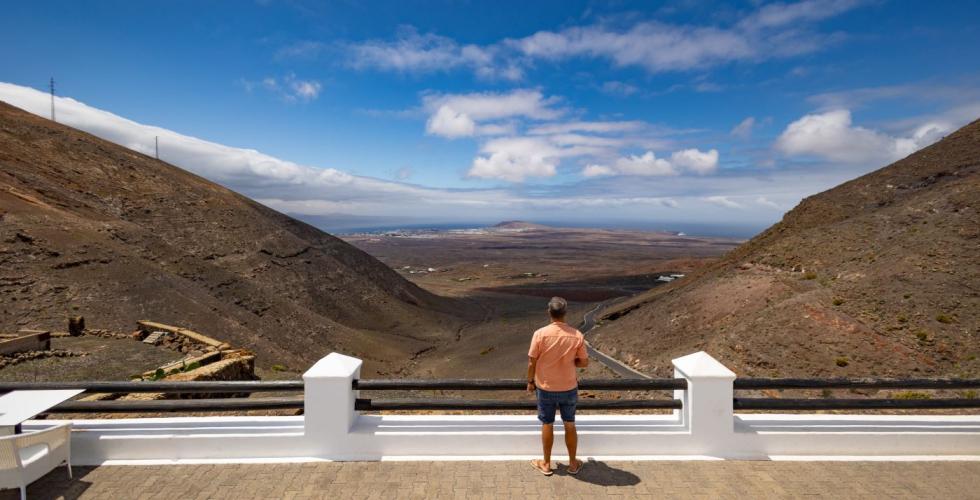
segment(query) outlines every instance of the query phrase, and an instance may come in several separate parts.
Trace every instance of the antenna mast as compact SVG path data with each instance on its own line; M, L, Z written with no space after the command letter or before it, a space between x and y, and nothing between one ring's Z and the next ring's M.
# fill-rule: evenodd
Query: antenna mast
M56 122L55 107L55 82L52 76L50 80L50 87L51 103L51 120Z
M155 157L158 161L159 159L159 137L155 135Z

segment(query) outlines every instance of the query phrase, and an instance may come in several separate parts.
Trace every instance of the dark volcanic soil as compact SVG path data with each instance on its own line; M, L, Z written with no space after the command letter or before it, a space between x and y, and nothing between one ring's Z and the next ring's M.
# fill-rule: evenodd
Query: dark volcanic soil
M459 296L487 290L537 296L553 294L550 290L559 288L564 295L574 294L582 301L597 301L614 296L628 295L650 288L660 273L691 272L736 247L739 241L731 239L676 235L662 232L573 228L557 228L519 223L522 227L517 230L490 228L484 231L469 233L442 232L417 236L367 235L344 236L345 240L366 251L424 288L444 295Z
M162 347L149 345L126 338L106 338L93 336L53 338L50 347L54 350L66 350L86 355L69 357L52 357L24 362L0 369L0 380L26 382L47 382L85 380L93 381L100 380L127 381L142 373L183 357L180 353Z
M546 304L551 296L559 295L568 299L573 313L569 320L576 322L599 301L631 295L661 285L656 276L677 272L689 273L704 266L737 245L735 240L692 236L682 237L667 233L620 230L555 228L532 224L511 222L482 231L384 235L351 235L345 239L374 255L420 286L444 295L459 297L484 311L483 317L462 327L456 341L417 354L405 369L383 374L400 377L522 377L526 364L526 354L532 332L547 323ZM585 376L610 377L614 374L594 362Z
M638 365L650 374L669 375L671 358L704 349L742 376L854 376L858 375L980 377L980 122L974 122L938 143L889 166L804 200L773 227L730 253L716 265L609 309L593 335L598 348Z
M181 169L92 136L0 103L0 331L34 328L64 330L67 315L85 315L88 327L130 332L139 318L183 326L259 353L259 364L307 365L334 349L366 358L368 374L386 364L400 364L413 353L453 338L468 310L466 304L439 297L416 286L370 256L340 240Z

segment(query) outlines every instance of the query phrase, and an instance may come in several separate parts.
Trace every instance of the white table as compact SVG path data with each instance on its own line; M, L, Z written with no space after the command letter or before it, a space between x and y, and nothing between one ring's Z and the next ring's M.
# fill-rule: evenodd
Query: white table
M0 397L0 429L13 429L14 433L20 434L21 423L83 392L80 388L70 390L30 390L14 391ZM9 431L1 434L9 434Z

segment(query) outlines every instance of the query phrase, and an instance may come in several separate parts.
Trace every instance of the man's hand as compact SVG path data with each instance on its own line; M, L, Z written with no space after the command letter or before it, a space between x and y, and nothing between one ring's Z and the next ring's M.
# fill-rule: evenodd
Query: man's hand
M526 378L528 381L527 387L526 389L528 393L533 393L535 389L535 383L534 383L536 368L537 359L529 356L528 366Z

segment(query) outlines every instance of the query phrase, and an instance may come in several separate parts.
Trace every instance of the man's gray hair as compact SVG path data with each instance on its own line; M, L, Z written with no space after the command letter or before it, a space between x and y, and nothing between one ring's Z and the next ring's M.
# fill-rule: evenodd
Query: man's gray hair
M566 300L560 297L553 297L548 304L549 315L554 318L560 318L565 316L566 312L567 304Z

